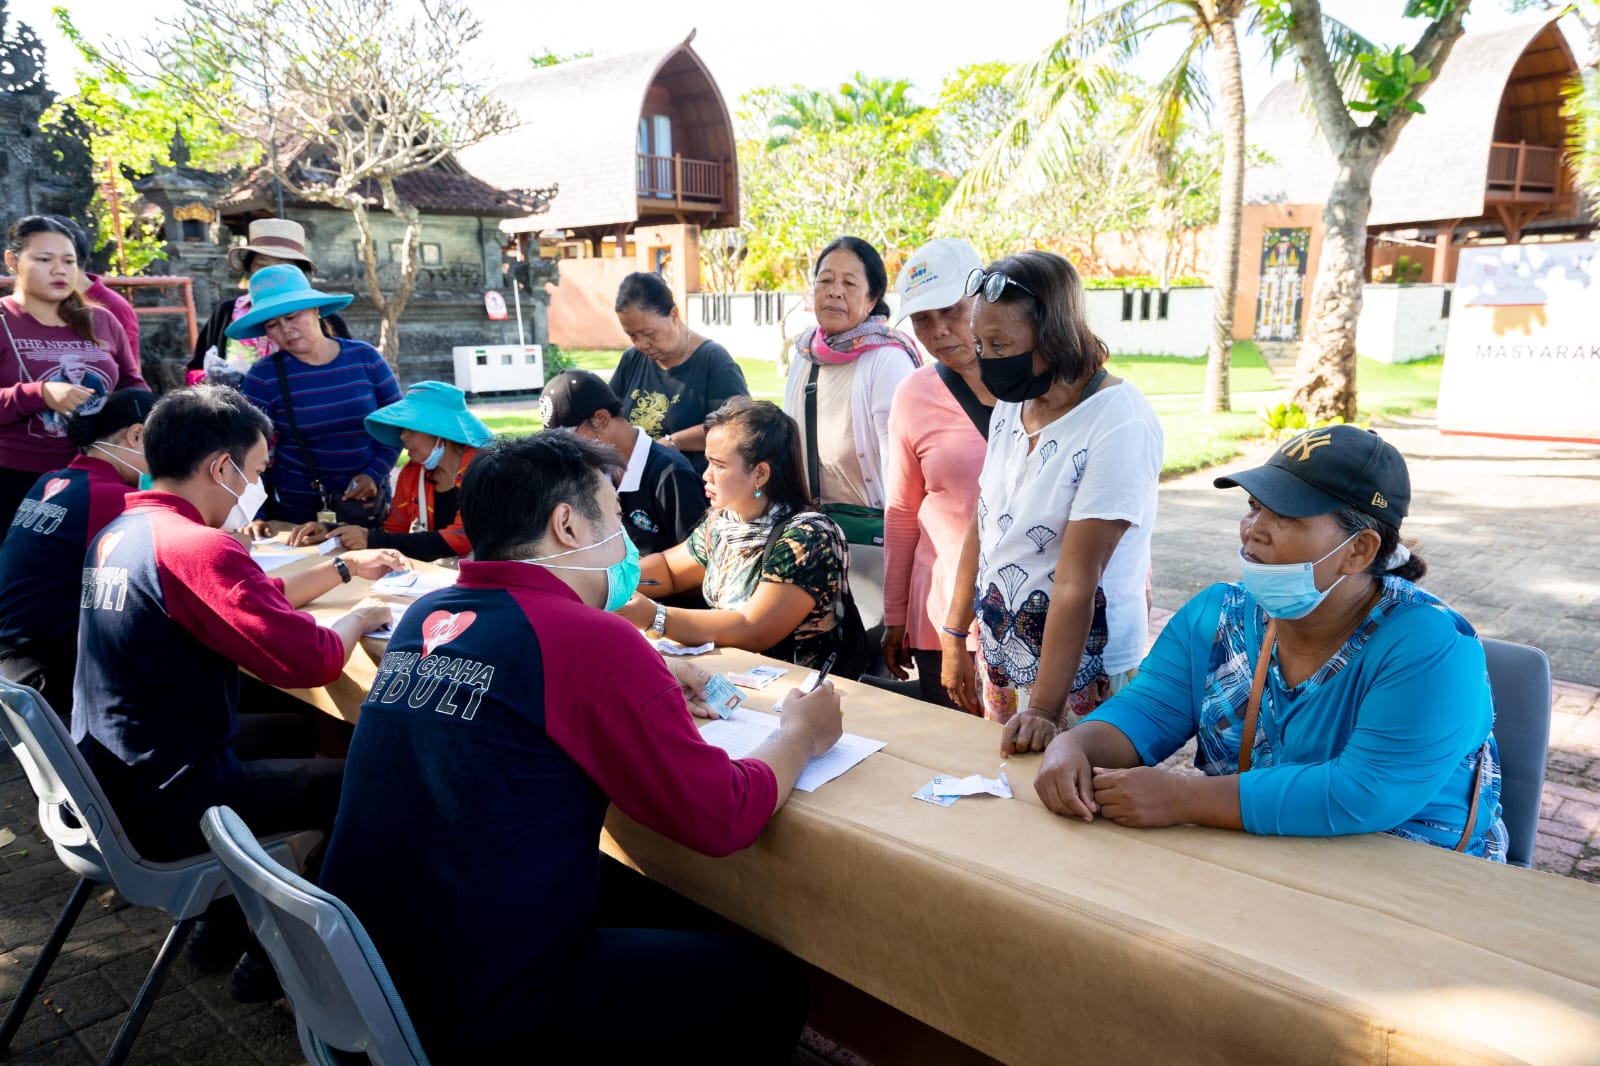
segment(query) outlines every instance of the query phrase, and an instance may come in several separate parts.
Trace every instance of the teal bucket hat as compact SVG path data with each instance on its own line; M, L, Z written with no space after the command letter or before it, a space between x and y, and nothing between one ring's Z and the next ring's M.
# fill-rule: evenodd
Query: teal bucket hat
M365 417L365 428L373 438L392 447L401 447L400 430L408 430L427 434L474 448L486 445L493 439L493 432L467 409L464 390L440 381L421 381L410 387L402 399Z
M324 293L313 288L302 271L293 265L276 265L259 270L250 278L249 289L251 309L226 327L225 332L230 339L244 340L265 336L264 322L304 309L313 307L325 314L343 309L353 301L353 295Z

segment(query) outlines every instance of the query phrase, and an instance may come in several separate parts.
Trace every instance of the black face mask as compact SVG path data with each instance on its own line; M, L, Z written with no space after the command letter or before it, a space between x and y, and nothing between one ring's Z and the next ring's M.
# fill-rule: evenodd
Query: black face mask
M999 400L1014 403L1020 403L1042 396L1050 387L1053 377L1050 373L1035 376L1032 371L1033 353L1029 351L1010 356L979 359L980 378L983 384Z

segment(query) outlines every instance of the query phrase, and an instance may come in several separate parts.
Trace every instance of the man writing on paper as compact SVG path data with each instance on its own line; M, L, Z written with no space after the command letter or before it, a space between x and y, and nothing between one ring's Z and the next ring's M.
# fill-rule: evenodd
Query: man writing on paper
M347 554L281 580L267 576L238 542L221 528L245 526L258 505L271 423L240 394L223 386L202 386L170 393L157 403L144 425L144 454L154 489L129 495L125 512L90 541L84 565L78 665L74 689L73 736L142 857L160 861L180 859L207 850L197 824L207 806L229 803L260 832L330 827L337 802L342 762L311 758L301 747L315 735L278 714L241 715L241 665L266 684L289 688L323 686L337 679L362 633L388 622L388 606L363 604L325 628L296 609L356 575L372 579L406 564L403 557L389 549Z
M652 928L639 916L596 913L602 867L596 846L608 803L660 834L710 856L749 847L787 797L806 761L830 749L843 731L838 698L826 683L810 695L790 692L780 729L749 758L735 760L700 739L685 701L684 686L632 624L607 612L627 602L638 579L637 550L628 538L611 477L621 464L613 450L559 430L496 443L480 452L462 484L463 522L476 550L455 586L423 596L399 623L362 711L348 757L345 791L321 883L352 906L380 950L433 1063L523 1061L534 1052L553 1061L638 1061L647 1054L701 1062L788 1062L805 1013L804 982L787 958L757 941L718 933Z

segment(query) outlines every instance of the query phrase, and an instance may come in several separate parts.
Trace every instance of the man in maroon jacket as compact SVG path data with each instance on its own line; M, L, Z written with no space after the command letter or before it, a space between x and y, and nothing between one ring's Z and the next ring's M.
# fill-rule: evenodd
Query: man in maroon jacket
M621 464L613 449L557 431L498 443L478 453L462 484L463 522L476 550L454 587L423 596L398 626L362 711L348 758L344 794L321 883L349 903L377 944L433 1061L592 1061L788 1062L805 1014L804 982L791 960L754 940L706 931L614 927L594 913L602 869L596 845L608 804L688 848L720 856L751 845L788 796L805 762L829 749L842 734L838 698L826 681L812 694L789 693L780 728L749 758L734 760L699 738L683 686L633 624L604 610L628 601L639 572L610 476ZM624 924L649 925L631 913Z

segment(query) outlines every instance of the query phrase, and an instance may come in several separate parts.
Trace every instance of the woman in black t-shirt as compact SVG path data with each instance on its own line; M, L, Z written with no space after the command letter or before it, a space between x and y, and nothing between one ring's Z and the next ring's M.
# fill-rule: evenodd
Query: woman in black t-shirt
M626 350L609 384L623 404L622 414L631 424L644 428L654 439L683 453L698 474L706 469L704 419L731 397L750 395L741 370L725 348L690 331L674 302L671 290L658 274L635 272L623 280L615 305L618 320L633 346Z

